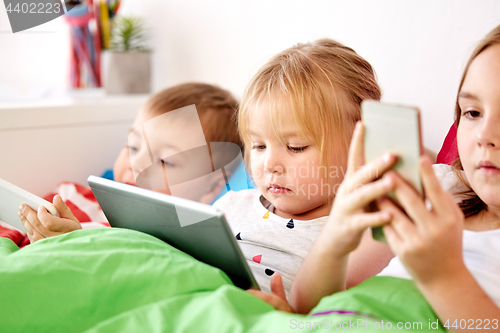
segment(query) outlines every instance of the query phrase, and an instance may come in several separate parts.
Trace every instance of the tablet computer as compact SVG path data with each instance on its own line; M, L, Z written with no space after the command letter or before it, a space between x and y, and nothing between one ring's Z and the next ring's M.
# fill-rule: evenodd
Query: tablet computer
M53 216L59 216L57 210L53 205L53 204L15 185L0 178L0 220L20 230L25 231L25 229L18 215L19 207L22 204L26 204L34 210L37 211L39 206L44 206Z
M224 214L211 206L193 201L164 194L94 176L88 177L88 183L111 226L136 230L152 235L203 262L219 268L225 272L235 285L243 289L259 289L254 277L227 223Z

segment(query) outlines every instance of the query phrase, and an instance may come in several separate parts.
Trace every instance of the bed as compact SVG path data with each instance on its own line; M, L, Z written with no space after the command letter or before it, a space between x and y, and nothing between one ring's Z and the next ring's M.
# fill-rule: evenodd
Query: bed
M276 311L266 303L231 284L230 279L220 270L202 263L149 235L129 230L107 228L82 230L40 241L20 250L10 239L0 239L0 302L2 331L9 332L229 332L257 332L322 331L326 329L348 329L355 332L371 332L375 330L404 328L408 331L444 331L430 307L411 281L388 277L375 277L348 291L323 298L319 305L307 316ZM387 286L393 287L391 293L383 292Z
M376 330L404 329L408 331L445 331L428 304L411 281L387 277L375 277L345 292L326 297L307 316L279 312L250 294L232 285L230 279L220 270L197 261L186 254L151 236L129 230L111 229L86 229L43 240L20 250L12 241L0 237L0 323L2 331L29 332L262 332L315 331L348 329L355 332L370 332ZM2 145L2 163L0 167L0 176L39 195L52 191L61 179L84 183L89 174L100 174L111 166L123 143L136 112L145 101L145 97L139 96L126 101L98 101L76 106L63 105L32 108L0 108L0 141ZM387 286L394 287L390 293L384 292Z

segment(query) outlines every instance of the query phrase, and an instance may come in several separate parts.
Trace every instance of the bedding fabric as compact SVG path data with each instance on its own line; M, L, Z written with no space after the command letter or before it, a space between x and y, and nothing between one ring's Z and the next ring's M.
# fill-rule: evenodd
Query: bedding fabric
M58 193L81 224L83 229L108 227L110 226L96 199L93 194L92 190L88 187L76 183L68 182L60 182L57 187L57 191L46 195L42 198L50 202L53 202L53 197ZM9 238L20 247L23 247L30 244L30 241L26 233L0 221L0 237Z
M307 316L275 311L270 305L232 285L228 277L220 270L202 263L149 235L129 230L107 228L82 230L39 241L20 250L10 239L0 238L0 327L3 332L233 332L274 332L319 330L348 330L356 332L389 331L402 328L417 332L442 331L432 310L411 281L390 277L375 277L352 289L327 297Z

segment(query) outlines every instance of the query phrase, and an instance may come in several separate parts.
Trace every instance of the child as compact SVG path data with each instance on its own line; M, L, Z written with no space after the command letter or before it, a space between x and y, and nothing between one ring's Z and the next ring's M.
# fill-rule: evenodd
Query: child
M387 171L396 158L389 154L356 170L361 164L363 127L357 125L350 153L349 170L339 190L328 222L299 271L293 286L293 303L296 310L302 313L308 313L322 297L345 289L345 268L348 255L356 246L365 228L383 225L384 232L392 249L397 255L380 275L370 280L371 286L377 286L376 281L391 281L381 293L393 295L411 290L396 290L403 280L393 278L413 279L415 284L432 308L443 326L454 331L463 331L467 329L498 329L500 313L500 188L500 58L500 26L496 26L481 42L472 55L463 74L456 103L456 120L459 157L453 167L440 165L435 169L442 179L444 190L439 184L428 157L423 157L420 162L422 182L432 207L428 210L424 201L397 173L389 172L375 182L369 170ZM276 296L254 293L282 309L293 310L286 303ZM370 299L370 290L365 287L364 293L356 292L361 286L339 294L338 300L346 299L347 295L357 293L358 299ZM379 213L365 213L363 207L378 197ZM393 189L406 214L391 201L383 196ZM446 189L455 192L460 203L461 211L454 198ZM327 313L349 310L353 313L356 309L335 308ZM362 193L353 190L360 186L365 186ZM365 305L363 316L370 316ZM380 310L385 304L378 304Z
M250 82L243 97L238 120L239 128L245 147L245 159L248 170L256 185L256 189L228 193L213 205L224 212L239 244L260 287L264 291L269 290L269 278L278 271L283 278L287 295L298 269L320 231L327 221L338 186L343 178L347 162L347 154L350 137L356 121L360 119L360 102L366 99L380 99L380 92L371 65L348 47L329 39L324 39L292 47L275 56L257 72ZM363 279L380 271L393 255L383 244L376 244L370 255L355 259L357 266L350 266L352 276ZM372 239L367 239L368 244L374 245Z
M397 158L390 155L362 166L362 126L355 131L350 151L348 172L337 193L330 217L294 281L294 302L303 313L316 304L320 297L335 292L331 297L325 297L311 316L293 315L269 310L270 307L229 284L227 277L218 270L198 262L150 236L131 231L107 229L70 234L19 250L10 242L0 240L1 288L6 330L14 326L29 331L37 327L57 327L66 317L65 326L98 331L135 331L139 330L229 332L237 331L272 332L300 329L321 330L325 328L367 332L380 329L406 329L413 332L442 331L443 326L498 330L500 314L499 215L499 153L500 135L496 130L500 125L500 25L484 41L475 51L464 74L457 102L458 145L462 165L472 191L471 201L462 201L473 212L465 218L451 195L441 188L426 156L421 162L423 184L433 208L427 211L424 200L395 173L387 173L379 180L369 179L373 169L386 172ZM383 225L387 239L398 256L390 267L402 275L410 274L416 282L391 276L378 276L344 292L336 292L345 289L346 258L360 241L363 230L374 225ZM293 196L294 186L278 183L282 168L267 167L278 179L269 194L262 193L271 199L277 213L293 216L298 212L281 197L273 197L283 192ZM388 200L380 200L381 213L365 213L363 207L374 198L381 197L393 189L408 217ZM275 150L278 144L266 135L259 144L259 154L266 154L268 148ZM276 307L289 305L273 295L264 294ZM441 326L437 321L418 289L422 292L441 320ZM253 163L261 157L250 154L250 169L258 180ZM74 260L83 251L91 256L89 262ZM280 153L278 162L288 162L291 157ZM457 177L447 188L461 187ZM451 180L452 168L444 176L445 183ZM414 318L425 319L417 327ZM107 260L97 260L103 253L107 254ZM361 184L366 191L354 191Z
M152 137L157 146L167 146L173 149L183 150L182 144L192 137L196 137L199 146L210 142L230 142L242 147L236 125L237 102L229 92L213 85L198 83L186 83L163 90L150 97L144 107L138 114L131 129L140 128L144 124L154 118L160 120L155 122L156 135L151 135L149 145L153 146ZM45 198L50 201L53 197L54 204L60 213L61 219L55 218L42 209L37 213L25 205L20 215L27 232L27 237L16 230L6 229L4 233L0 228L1 235L7 235L18 244L25 245L42 238L56 235L85 227L91 227L99 222L104 222L105 218L90 189L79 184L67 183L61 183L58 190L60 195L49 194ZM129 154L130 150L134 155L135 170L138 166L141 155L149 155L148 147L143 140L129 140L120 153L114 165L113 172L115 181L136 185L136 179ZM210 204L225 185L225 180L214 176L205 178L202 190L189 192L189 199ZM163 121L162 116L173 114L170 111L189 106L196 105L195 119L191 122L185 122L179 127L182 116L176 117L169 117L170 123ZM163 189L158 187L156 191L171 194L170 188L163 183ZM176 169L182 170L186 168L184 161L177 163ZM178 133L179 129L186 138L182 140ZM155 153L155 149L151 148L150 152ZM175 125L171 122L177 121Z

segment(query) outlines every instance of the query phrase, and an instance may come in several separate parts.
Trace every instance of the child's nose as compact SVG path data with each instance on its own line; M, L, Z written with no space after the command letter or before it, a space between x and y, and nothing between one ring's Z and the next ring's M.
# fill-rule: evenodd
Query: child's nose
M130 159L130 164L131 168L133 171L134 177L136 178L147 168L152 165L154 161L151 158L149 151L146 146L145 150L141 148L141 149L132 156L131 154Z
M483 125L478 132L477 141L478 146L482 146L486 148L498 148L500 145L500 131L498 130L500 126L500 119L492 119L491 117L487 117L484 121Z
M268 151L265 158L265 164L264 168L266 172L271 173L280 173L280 174L284 172L284 167L282 162L282 158L277 153L272 151Z

